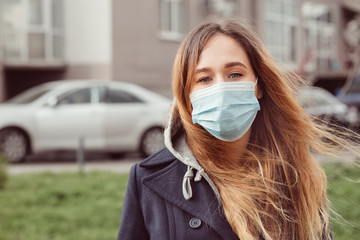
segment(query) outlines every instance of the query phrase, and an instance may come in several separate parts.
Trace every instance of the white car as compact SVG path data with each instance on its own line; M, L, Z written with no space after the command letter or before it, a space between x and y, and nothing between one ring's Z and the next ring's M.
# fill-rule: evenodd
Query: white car
M326 90L318 87L309 86L300 88L298 93L298 97L299 101L309 115L321 118L346 127L350 127L357 124L358 120L357 113L351 110L347 105L340 101L336 97Z
M107 152L140 151L146 156L150 155L164 146L163 137L163 127L166 121L171 101L167 98L133 84L121 82L94 80L65 80L42 84L30 89L0 105L0 148L12 163L22 161L28 154L59 150L75 150L79 145L79 138L84 139L85 149Z

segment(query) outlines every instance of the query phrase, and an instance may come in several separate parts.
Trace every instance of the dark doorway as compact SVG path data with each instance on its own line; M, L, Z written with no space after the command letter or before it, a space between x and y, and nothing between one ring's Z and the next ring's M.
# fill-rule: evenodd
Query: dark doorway
M44 68L26 68L6 67L4 70L5 92L6 100L34 86L38 85L42 83L63 79L65 71L65 67L51 68L50 69Z

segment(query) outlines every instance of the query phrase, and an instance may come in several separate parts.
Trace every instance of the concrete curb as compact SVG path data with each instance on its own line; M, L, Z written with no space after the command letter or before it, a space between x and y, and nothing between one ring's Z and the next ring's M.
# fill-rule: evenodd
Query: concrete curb
M10 164L8 167L8 171L9 175L29 174L33 173L50 172L54 173L67 172L76 172L81 170L81 168L84 172L97 171L106 171L120 173L128 173L132 165L143 160L143 158L137 157L133 158L122 159L114 161L110 160L99 160L86 162L82 167L75 162L64 162L66 163L58 162L32 163L32 162L20 164ZM357 160L356 156L350 153L345 153L341 157L341 159L333 158L317 154L313 156L322 164L338 162L348 165L350 165Z
M106 161L89 162L84 164L83 167L75 163L35 163L17 164L13 164L8 166L8 171L9 175L30 174L34 173L49 172L55 173L68 172L76 172L81 170L81 168L84 172L97 171L106 171L120 173L129 173L131 166L143 159L135 159L133 160Z

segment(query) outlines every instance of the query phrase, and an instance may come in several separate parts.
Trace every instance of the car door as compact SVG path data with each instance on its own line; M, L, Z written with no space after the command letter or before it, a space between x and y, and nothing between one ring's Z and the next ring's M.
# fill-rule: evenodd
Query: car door
M146 117L146 102L131 92L119 87L110 87L106 89L104 99L105 112L104 127L104 132L106 139L106 143L109 148L116 151L127 150L135 150L138 146L140 135L144 130L144 124Z
M36 125L38 142L38 147L45 150L62 149L74 149L78 147L79 139L83 136L85 143L85 148L94 149L100 149L104 146L103 129L103 107L99 102L100 92L98 87L82 87L70 90L69 90L57 96L57 103L54 107L44 106L36 115Z

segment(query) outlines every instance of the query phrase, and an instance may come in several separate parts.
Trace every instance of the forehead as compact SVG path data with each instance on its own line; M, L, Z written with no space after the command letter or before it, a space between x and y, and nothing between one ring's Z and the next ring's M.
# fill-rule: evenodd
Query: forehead
M202 68L225 64L228 62L234 62L238 61L242 63L249 68L251 67L249 59L243 47L237 41L230 37L222 34L217 34L209 39L204 46L200 54L199 59L197 63L197 68Z

